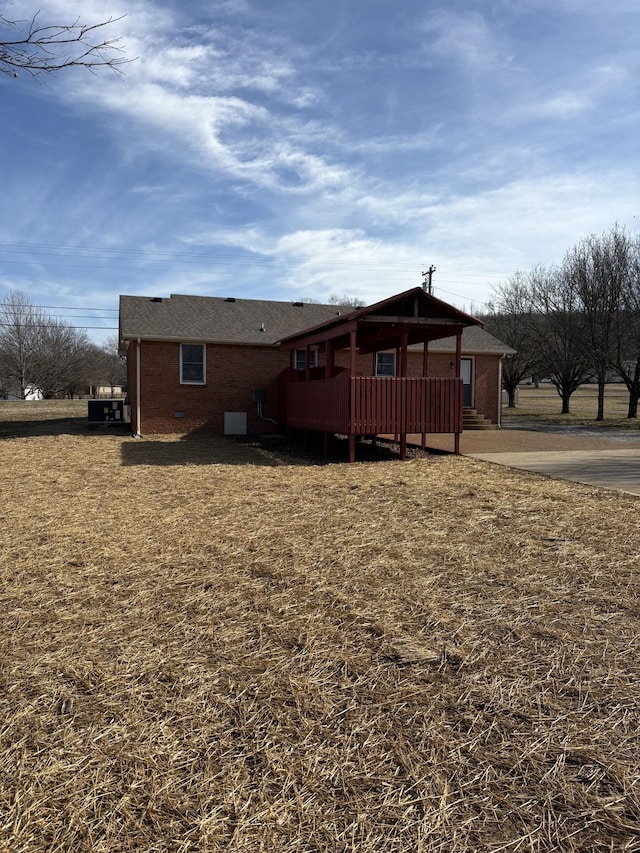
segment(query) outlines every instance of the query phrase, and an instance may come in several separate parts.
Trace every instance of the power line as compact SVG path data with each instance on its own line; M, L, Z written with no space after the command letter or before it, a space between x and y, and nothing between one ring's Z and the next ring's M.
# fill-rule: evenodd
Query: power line
M70 329L81 330L91 329L103 331L111 330L118 331L118 327L98 326L91 326L87 325L77 326L69 324L65 324L65 327ZM35 323L25 323L24 325L30 328L48 329L51 328L51 324L45 323L33 324ZM14 328L14 324L8 323L0 322L0 327L9 328Z
M29 306L26 307L18 303L0 303L0 308L23 309L27 310L30 308L51 310L70 311L90 311L94 312L99 311L108 311L118 313L119 309L115 308L102 308L90 306L52 306L29 303ZM110 317L105 317L105 319L114 319Z
M88 306L59 306L37 305L32 306L35 307L50 310L79 311L77 310L103 311L117 312L120 310L116 308L107 308Z
M267 265L288 263L301 264L310 264L337 269L341 268L384 269L404 269L412 272L418 270L418 262L348 260L343 258L332 260L326 257L312 259L302 256L269 255L248 251L243 253L223 252L212 250L182 251L84 246L72 246L57 244L31 243L19 243L0 241L0 246L14 252L41 252L46 255L58 255L62 253L73 253L74 258L81 254L86 258L100 259L166 261L172 260L184 263L217 263L231 261L234 265L243 264ZM440 272L461 276L474 276L504 277L514 272L488 268L484 268L479 272L477 268L465 266L440 266ZM28 260L7 261L13 263L28 263ZM73 267L84 268L81 264Z

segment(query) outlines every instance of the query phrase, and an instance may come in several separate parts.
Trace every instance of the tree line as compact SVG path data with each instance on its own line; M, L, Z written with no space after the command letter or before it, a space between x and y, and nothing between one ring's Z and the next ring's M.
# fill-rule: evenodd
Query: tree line
M117 336L111 336L101 348L89 340L85 330L78 329L58 318L49 316L42 308L35 306L24 292L15 290L0 298L0 398L15 397L25 399L36 391L46 399L57 397L72 397L85 392L93 385L101 383L111 386L124 384L125 379L125 367L118 354Z
M570 398L577 388L587 380L596 380L598 387L597 420L603 420L605 384L614 377L623 382L629 393L628 418L637 418L640 395L640 237L616 225L609 232L584 238L567 251L561 263L553 266L536 266L528 273L517 272L496 288L485 321L487 330L516 350L516 354L503 360L503 384L508 396L508 406L514 408L518 384L531 377L546 378L553 383L561 400L563 414L570 413Z

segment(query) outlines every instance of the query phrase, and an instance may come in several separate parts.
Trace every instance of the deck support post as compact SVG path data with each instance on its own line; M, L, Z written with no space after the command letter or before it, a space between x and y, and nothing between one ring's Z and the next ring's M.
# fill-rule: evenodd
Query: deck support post
M456 335L455 375L459 378L461 374L462 329L459 328ZM454 443L454 451L456 455L460 455L460 437L462 426L462 406L463 402L461 399L459 402L460 407L459 412L459 420L455 434Z
M401 329L400 342L400 369L399 374L401 378L406 378L408 373L408 357L407 353L408 347L408 327L404 324ZM407 435L405 431L400 434L400 457L402 461L406 458L407 442ZM406 430L406 412L402 412L401 416Z
M355 425L356 403L355 395L356 359L357 331L357 322L351 323L350 338L350 387L349 398L350 402L349 423L349 463L355 462Z
M423 353L422 374L423 378L427 378L428 374L428 341L425 341L423 345ZM426 442L427 434L422 432L421 441L421 445L423 449L426 447Z
M406 433L402 433L400 437L400 460L406 460L407 442L407 437Z
M325 353L326 363L325 372L326 378L330 379L334 377L334 345L333 340L329 339L326 343L326 348Z
M400 368L399 377L406 377L408 370L408 359L407 355L408 341L408 329L406 325L403 325L401 331L400 358Z

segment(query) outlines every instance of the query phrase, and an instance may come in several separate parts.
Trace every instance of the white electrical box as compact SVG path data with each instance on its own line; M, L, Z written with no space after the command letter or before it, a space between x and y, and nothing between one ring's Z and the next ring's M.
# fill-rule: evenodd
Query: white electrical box
M247 412L224 412L224 435L247 435Z

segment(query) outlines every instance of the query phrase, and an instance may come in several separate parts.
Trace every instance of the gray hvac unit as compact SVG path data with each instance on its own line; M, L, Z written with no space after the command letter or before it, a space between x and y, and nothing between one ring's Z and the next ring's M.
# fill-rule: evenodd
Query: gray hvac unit
M107 426L115 424L127 424L131 422L130 413L130 406L125 404L124 399L106 399L102 400L92 400L88 401L88 423L91 425L103 425Z

